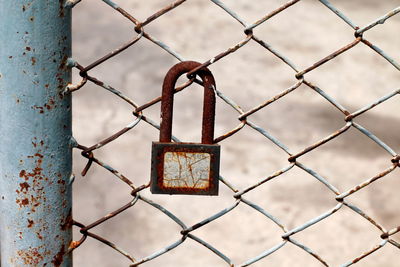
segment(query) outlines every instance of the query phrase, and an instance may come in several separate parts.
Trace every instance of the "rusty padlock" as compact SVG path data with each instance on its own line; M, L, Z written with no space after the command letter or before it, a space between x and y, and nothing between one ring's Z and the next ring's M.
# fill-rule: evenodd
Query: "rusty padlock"
M161 121L159 142L152 142L151 192L157 194L179 194L202 195L218 195L219 175L220 145L213 144L214 132L215 110L215 92L214 94L215 81L213 76L207 68L203 68L195 73L202 79L204 86L203 115L202 122L202 135L201 144L195 143L171 143L172 131L172 119L173 111L174 89L176 82L181 75L188 72L201 65L200 63L192 61L186 61L174 65L167 73L163 83L161 105Z

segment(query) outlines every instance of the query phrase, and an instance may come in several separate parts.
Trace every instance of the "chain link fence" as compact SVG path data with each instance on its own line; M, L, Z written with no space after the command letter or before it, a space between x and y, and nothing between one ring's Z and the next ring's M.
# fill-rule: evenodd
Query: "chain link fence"
M342 258L342 266L350 266L389 245L400 249L400 244L392 237L400 231L400 226L387 229L369 213L363 211L361 207L353 203L350 197L357 192L364 190L373 183L396 171L399 166L400 157L393 147L388 145L366 127L357 122L357 118L398 95L400 89L396 89L364 106L351 112L334 97L315 83L307 79L307 75L337 57L346 57L345 52L364 45L382 58L396 70L400 70L400 64L391 56L365 37L365 33L391 19L400 12L400 7L391 10L364 26L359 26L329 1L319 0L320 4L340 18L354 35L354 39L349 43L320 59L308 67L299 68L285 55L279 51L256 33L257 28L302 2L298 0L289 1L254 22L247 21L233 10L224 1L212 0L210 4L220 8L242 26L243 39L231 45L188 73L193 74L202 67L209 67L213 71L212 66L234 55L250 44L255 44L264 49L265 53L272 55L285 64L293 71L294 83L268 99L258 99L259 103L247 109L240 107L247 104L234 100L218 86L219 80L216 74L216 93L219 98L219 105L226 105L237 112L238 125L214 139L214 143L220 143L224 152L224 142L246 129L252 130L251 134L259 134L265 138L265 142L271 143L286 154L288 161L286 165L250 185L238 186L234 177L225 177L223 167L220 179L231 199L230 204L221 210L192 224L188 224L178 215L166 208L150 195L145 196L145 192L149 191L149 181L139 185L134 178L130 178L97 156L96 151L107 146L117 139L141 124L147 124L159 130L159 119L148 116L145 112L160 102L161 97L157 97L145 103L138 103L123 92L105 83L102 78L92 75L92 70L129 48L141 42L151 42L168 53L178 61L186 61L174 48L146 31L146 27L150 26L166 14L180 7L186 0L172 2L142 21L135 18L135 14L129 13L117 4L109 0L102 1L131 23L135 33L132 39L86 66L81 65L77 57L73 63L82 78L80 82L69 85L67 91L72 92L84 89L87 83L92 83L114 95L131 106L133 118L131 123L108 137L94 144L86 145L80 143L78 137L76 147L88 161L82 172L82 176L86 175L90 169L96 166L107 170L128 187L131 192L131 200L105 216L85 224L79 222L79 218L74 218L74 226L80 229L81 238L71 244L70 251L77 249L89 239L93 239L103 243L121 254L131 262L130 266L138 266L151 261L179 247L187 241L191 240L206 248L229 266L247 266L259 263L263 267L263 260L283 248L291 244L304 251L322 265L327 266L332 265L325 257L295 237L300 233L336 214L340 210L348 209L355 216L360 216L378 230L377 237L381 240L374 244L364 244L365 251L351 259ZM340 128L311 144L302 144L301 150L292 150L264 127L253 121L252 117L288 97L303 86L318 94L325 104L333 106L343 122ZM358 131L386 152L386 164L381 171L359 183L342 190L338 190L338 181L326 177L302 162L302 157L313 154L317 149L340 138L351 129ZM269 184L296 169L302 170L330 191L330 197L338 203L309 220L296 225L283 221L269 210L268 206L262 205L246 196L253 191ZM250 217L260 213L265 219L279 227L281 231L280 240L272 246L259 248L263 252L248 258L243 262L237 262L225 252L195 233L197 229L205 228L231 213L240 206L248 206L252 211L247 215ZM134 213L139 202L156 209L179 227L179 237L169 244L142 257L128 253L126 249L98 234L94 233L93 229L111 219L129 211ZM202 83L197 77L188 79L174 90L180 92L194 83ZM69 0L66 4L72 7L81 1ZM193 27L190 23L183 22L179 27ZM279 120L279 118L270 117L264 120ZM241 90L246 90L246 84L241 84ZM190 197L183 197L182 204ZM174 136L173 141L179 141L178 137ZM267 71L260 68L259 72ZM159 227L163 227L161 221Z

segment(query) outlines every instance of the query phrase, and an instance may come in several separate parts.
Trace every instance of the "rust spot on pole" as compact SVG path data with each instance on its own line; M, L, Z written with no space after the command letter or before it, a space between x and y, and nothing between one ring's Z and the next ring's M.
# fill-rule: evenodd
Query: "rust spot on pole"
M64 231L70 228L71 227L72 227L73 222L72 215L72 211L70 208L70 210L67 217L66 217L64 221L61 222L60 227L62 231Z
M21 250L17 251L18 256L21 258L25 265L34 266L38 266L40 262L42 262L44 258L42 254L40 253L38 248L30 248L26 250Z
M28 224L27 227L30 228L33 226L34 222L33 220L27 219L28 220Z
M66 251L65 252L65 247L63 244L60 250L54 257L52 261L53 265L54 266L58 267L62 264L63 260L63 257Z

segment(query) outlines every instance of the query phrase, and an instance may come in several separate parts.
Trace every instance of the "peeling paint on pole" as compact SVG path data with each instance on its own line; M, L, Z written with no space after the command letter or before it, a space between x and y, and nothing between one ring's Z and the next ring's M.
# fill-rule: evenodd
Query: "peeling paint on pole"
M71 190L70 180L72 163L71 150L71 95L64 95L63 91L71 78L71 72L66 63L71 51L71 17L70 10L63 7L63 1L47 0L0 0L0 38L2 42L0 50L0 210L1 266L72 266L72 256L66 253L72 237Z

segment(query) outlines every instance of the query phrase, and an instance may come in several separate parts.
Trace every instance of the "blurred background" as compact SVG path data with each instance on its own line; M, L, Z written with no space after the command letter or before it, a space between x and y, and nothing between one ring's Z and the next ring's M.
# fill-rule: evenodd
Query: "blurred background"
M317 0L303 0L254 29L254 34L278 50L302 70L354 40L354 30ZM241 25L211 1L189 0L146 26L145 31L165 43L187 60L205 62L242 40L245 36ZM306 74L306 79L318 86L351 112L355 111L399 88L400 72L365 44L360 44L318 68ZM245 46L210 66L219 90L246 111L264 102L297 82L294 71L253 40ZM295 153L331 134L345 125L343 114L308 86L301 85L298 89L249 117L251 121L268 131ZM340 191L344 192L390 167L390 155L358 130L351 128L341 136L299 158L300 162L323 176ZM244 196L275 216L290 230L337 206L334 194L312 176L295 166L288 172L248 193ZM163 77L178 60L150 41L142 38L130 48L90 71L91 75L119 90L141 105L160 95ZM333 215L293 236L298 241L310 248L333 267L348 262L379 244L381 232L365 219L346 206ZM241 263L280 243L282 230L271 221L246 205L241 204L231 212L193 232L229 257L236 263ZM101 0L84 0L73 9L73 58L82 65L86 66L136 36L132 23ZM93 229L94 232L118 245L139 260L180 239L179 226L158 210L140 201L135 206ZM258 132L247 126L221 143L221 175L240 191L288 165L287 154ZM73 134L80 144L90 146L120 130L134 120L131 106L109 92L89 82L73 96ZM130 188L104 169L94 164L85 177L79 176L87 161L75 150L74 159L74 219L87 225L131 201ZM151 142L158 140L159 131L142 121L132 130L94 153L97 157L125 175L138 187L150 180ZM391 229L400 225L399 199L400 177L398 168L388 175L347 198L348 202L354 204L386 228ZM232 191L221 183L219 197L152 195L148 189L140 193L171 211L187 225L192 225L232 205L234 200ZM200 140L202 90L201 86L193 85L175 96L173 133L185 142ZM358 117L354 120L376 135L396 152L400 150L399 96L396 96ZM228 266L225 262L198 243L189 239L175 249L143 265L151 267ZM364 26L398 6L399 0L332 0L331 2L357 25ZM90 238L74 252L74 266L128 266L130 261L104 244ZM364 37L400 62L400 16L397 15L365 33ZM300 248L288 243L283 248L251 266L323 266L320 262ZM250 24L287 2L280 0L260 1L224 0L225 4ZM171 2L163 0L115 1L141 22ZM356 266L399 266L400 254L397 248L389 244L359 262ZM215 136L219 136L238 126L238 113L218 97ZM145 110L144 114L158 123L160 104ZM80 239L80 233L76 231L73 239ZM76 71L74 83L81 79ZM399 234L392 237L400 241Z

